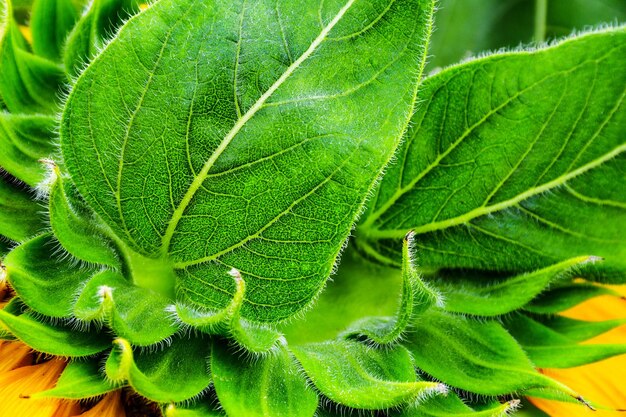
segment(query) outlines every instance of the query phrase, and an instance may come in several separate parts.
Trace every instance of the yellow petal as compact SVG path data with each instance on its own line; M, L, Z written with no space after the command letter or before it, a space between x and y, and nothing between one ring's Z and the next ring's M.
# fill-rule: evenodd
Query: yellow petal
M31 349L27 346L20 342L16 342L0 341L0 375L5 372L24 366L32 364L32 359Z
M587 399L604 406L619 409L626 409L626 355L622 355L588 365L565 369L547 369L544 373L565 384L581 394ZM610 296L602 296L587 301L562 313L562 315L571 318L590 321L600 321L626 317L626 299ZM624 412L600 410L594 412L578 405L537 399L530 399L534 404L553 417L591 416L598 417L611 417L624 416ZM594 338L584 343L626 343L626 326L621 326L611 331ZM612 287L626 296L626 286Z
M108 394L91 409L75 417L127 417L124 408L121 396L121 390L119 390Z
M62 400L51 399L38 400L27 398L33 393L52 388L66 364L57 358L41 364L21 367L0 374L0 416L57 417L68 417L76 414L81 411L78 403L69 403Z

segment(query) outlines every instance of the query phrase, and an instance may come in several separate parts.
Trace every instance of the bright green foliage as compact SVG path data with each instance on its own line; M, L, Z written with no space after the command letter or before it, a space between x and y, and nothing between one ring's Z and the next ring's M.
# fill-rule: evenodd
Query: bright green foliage
M110 381L103 379L100 371L101 365L96 361L88 361L76 360L69 363L63 371L54 388L34 394L32 398L52 398L81 399L95 397L119 388L119 385L111 383Z
M398 151L398 162L389 168L359 228L362 250L381 262L394 262L399 247L397 240L410 228L416 233L415 246L420 253L420 263L427 268L471 268L512 271L525 271L574 257L594 255L605 258L604 262L579 271L597 279L623 281L626 276L626 245L622 245L626 227L625 193L615 184L624 183L624 131L626 116L624 104L626 73L613 70L622 66L626 47L626 29L622 29L590 34L545 50L496 55L448 69L424 81L421 92L423 104L415 115L406 140Z
M415 98L420 63L424 56L425 21L432 6L425 0L342 4L326 2L320 11L318 2L247 5L243 2L216 4L190 0L174 2L162 0L129 21L115 38L79 78L66 105L61 128L61 142L67 168L81 194L124 243L126 250L168 262L175 272L178 296L200 307L215 308L226 306L235 291L227 270L237 267L249 286L241 315L258 322L285 319L308 305L322 287L369 188L390 157L408 121ZM166 274L152 277L153 281L172 279ZM345 116L369 113L368 120Z
M569 368L597 361L620 354L626 353L626 343L609 345L603 344L595 344L581 345L566 335L560 333L525 315L517 314L506 319L505 324L511 334L521 345L531 360L536 366L544 368Z
M207 371L209 364L210 344L208 340L200 338L188 339L177 336L166 349L153 352L134 352L130 344L125 339L115 339L114 347L106 362L106 374L109 379L116 382L126 382L139 394L151 400L167 403L188 400L200 394L210 384L211 376Z
M52 62L40 56L31 53L29 45L20 32L17 24L12 17L13 13L11 0L3 0L3 13L5 20L3 24L3 30L0 34L0 72L2 76L0 80L0 94L8 110L13 113L22 113L29 114L38 113L51 114L58 110L56 98L59 93L64 76L63 72Z
M590 261L589 257L578 257L542 269L512 277L496 280L492 279L488 281L483 277L459 277L455 276L453 280L446 279L445 275L440 277L434 284L445 296L445 307L448 312L465 313L478 316L493 316L506 314L521 308L534 299L544 290L553 282L564 278L563 275L571 274L571 269L576 266Z
M392 417L488 417L500 417L511 411L515 410L519 402L515 400L501 404L497 403L486 409L478 411L471 408L460 399L451 393L444 396L436 396L428 399L422 403L420 403L413 407L408 407L400 412L391 414Z
M52 355L71 357L81 357L93 355L103 351L110 346L110 338L107 334L93 330L84 332L78 332L71 326L54 324L47 320L43 320L29 312L24 312L24 308L11 309L7 307L0 311L0 324L18 339L37 351ZM10 303L21 304L20 298L14 298Z
M309 377L322 394L339 404L362 409L378 409L387 408L413 401L420 397L437 393L442 394L446 392L445 386L439 383L417 380L408 351L400 346L383 350L373 350L365 345L350 341L337 341L298 347L293 350Z
M75 6L71 0L35 0L33 4L30 24L33 40L33 51L38 55L56 61L60 59L63 46L69 32L73 27L78 17L78 13Z
M37 202L32 200L32 191L25 190L7 177L0 176L0 234L14 241L24 241L43 229L44 223L43 217L41 214L41 207Z
M33 187L43 180L46 173L46 168L39 160L47 157L54 152L50 139L56 122L52 117L39 115L18 115L0 112L0 146L3 151L0 155L0 164L2 168L18 179Z
M435 304L441 306L443 302L440 295L427 286L421 279L413 263L411 249L413 234L409 233L403 241L402 258L402 276L403 280L402 295L399 307L394 317L367 317L352 324L348 330L342 334L346 337L364 337L377 344L382 345L394 343L401 339L415 318Z
M406 345L413 355L416 365L432 376L455 387L485 395L499 395L531 388L551 388L561 390L557 382L553 381L537 372L513 337L499 324L494 321L483 322L471 319L466 319L444 313L434 311L423 316L416 322L413 330L409 335Z
M236 416L263 417L267 416L286 417L308 417L313 416L318 404L318 399L316 394L306 383L295 360L286 349L282 348L276 352L258 359L249 360L228 350L223 343L214 343L211 368L214 386L223 408L228 415Z
M71 76L77 76L84 67L97 53L104 45L106 40L117 30L121 22L127 19L138 11L138 2L131 0L92 0L88 8L67 37L63 59L66 71Z
M540 373L536 366L569 368L625 352L624 345L589 345L587 340L623 324L624 320L590 323L554 315L596 295L618 295L597 283L626 281L625 113L624 106L626 28L618 27L580 35L540 50L493 54L421 79L432 29L433 0L254 1L159 0L141 12L138 1L2 0L5 16L0 37L0 280L6 279L16 296L0 313L0 339L19 339L38 352L72 358L54 388L34 396L81 400L123 388L159 404L167 417L262 416L500 416L518 407L512 396L530 395L584 403L580 394ZM512 5L508 0L484 5L467 19L479 19L471 33L446 29L444 36L474 42L497 24L496 13ZM537 8L536 40L555 32L553 16L561 16L566 27L580 25L576 12L557 12L564 2L553 0L545 15ZM591 20L612 0L585 6ZM30 23L32 46L19 28ZM317 300L335 266L338 272ZM336 258L348 239L340 268ZM469 0L449 12L476 4Z
M115 252L113 242L104 235L103 231L95 228L91 212L84 205L69 181L64 180L57 166L53 167L55 180L51 187L49 197L49 208L50 224L56 238L69 253L80 260L95 264L102 264L116 269L120 268L120 261L118 256Z

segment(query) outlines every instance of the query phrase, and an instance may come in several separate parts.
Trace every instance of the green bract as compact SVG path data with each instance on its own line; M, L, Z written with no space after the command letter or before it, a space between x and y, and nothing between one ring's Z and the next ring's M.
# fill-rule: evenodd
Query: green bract
M489 55L423 77L435 9L433 0L259 1L158 0L146 8L132 0L94 0L87 5L68 0L35 0L32 9L3 0L4 16L0 46L0 222L2 270L16 296L0 311L1 339L19 339L37 351L69 359L56 387L33 397L83 399L125 388L161 405L165 416L337 416L357 410L364 415L405 416L499 416L517 408L516 394L583 402L581 394L539 372L537 367L574 367L626 352L624 345L583 345L584 341L624 323L619 320L591 323L564 318L555 314L594 296L616 293L598 283L626 283L626 194L625 27L614 27L574 36L548 47ZM20 29L16 16L30 9L31 42ZM336 269L335 281L320 293Z

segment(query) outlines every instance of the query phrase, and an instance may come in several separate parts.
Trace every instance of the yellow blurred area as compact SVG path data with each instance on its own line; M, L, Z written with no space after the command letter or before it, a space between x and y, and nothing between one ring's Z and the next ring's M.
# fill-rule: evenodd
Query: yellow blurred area
M621 355L588 365L565 369L545 369L543 373L565 384L579 393L586 399L607 407L618 409L626 409L626 355ZM601 321L613 319L626 318L626 299L608 295L594 298L583 303L562 313L563 316L574 319L592 321ZM552 417L564 417L583 416L606 417L626 416L625 412L601 410L593 411L578 405L538 399L530 399L534 404ZM614 343L626 344L626 324L585 342L585 344ZM626 297L626 286L613 286L609 287Z

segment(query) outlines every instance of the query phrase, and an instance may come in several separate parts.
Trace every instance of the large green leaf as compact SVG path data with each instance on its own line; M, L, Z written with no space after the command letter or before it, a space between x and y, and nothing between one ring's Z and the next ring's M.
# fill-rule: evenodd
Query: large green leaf
M415 115L395 164L389 168L358 230L362 250L381 262L398 263L401 237L411 228L417 234L415 245L420 254L420 265L430 269L445 267L525 271L547 266L573 257L594 255L604 257L605 262L585 267L585 274L617 280L626 279L626 194L622 191L626 173L626 144L623 133L626 117L624 103L626 80L623 57L626 52L626 28L617 28L573 38L544 50L495 55L448 69L426 80L421 89L422 105Z
M435 393L446 393L445 385L432 382L417 380L409 352L401 346L377 350L355 341L334 341L293 347L293 352L302 365L305 372L319 391L334 402L350 407L362 409L383 409L408 403Z
M84 198L131 250L162 263L164 270L175 270L178 296L201 307L220 308L229 303L235 285L226 272L233 267L240 271L248 286L241 317L261 321L273 321L287 318L310 304L323 286L367 194L396 147L411 115L424 58L423 44L430 32L432 0L324 1L283 2L261 1L253 6L242 1L162 0L131 19L78 79L66 104L61 127L61 146L69 172ZM172 278L166 273L152 275L147 285Z
M261 417L312 417L315 413L318 402L317 394L309 387L295 360L284 347L264 357L251 360L227 349L227 344L221 340L213 344L211 360L211 368L214 386L221 405L228 415L234 416Z

